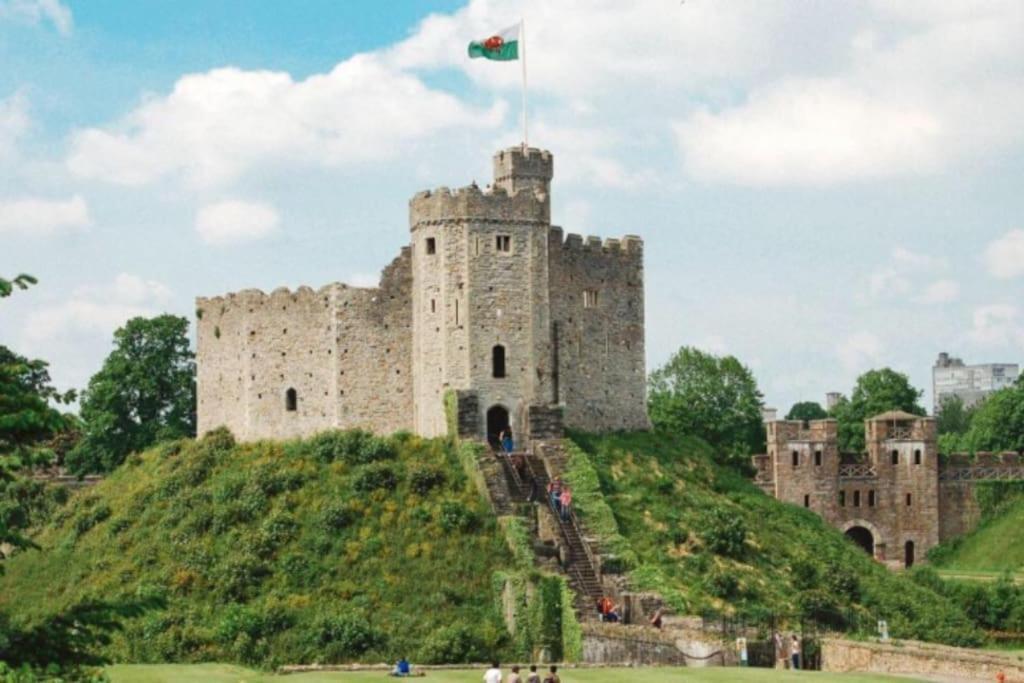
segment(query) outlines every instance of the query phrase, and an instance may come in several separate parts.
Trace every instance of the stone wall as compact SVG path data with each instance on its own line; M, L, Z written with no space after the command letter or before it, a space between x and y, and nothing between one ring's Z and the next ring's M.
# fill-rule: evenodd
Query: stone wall
M641 238L628 235L621 240L567 235L564 240L561 228L551 228L548 246L551 294L552 344L557 375L555 379L555 401L565 406L564 419L568 428L595 432L617 430L645 429L649 427L645 402L646 380L644 341L643 245Z
M225 425L240 439L285 438L312 434L326 429L360 427L386 433L411 427L410 362L409 256L404 252L384 272L381 288L361 289L333 283L316 291L303 286L294 292L281 288L268 295L254 289L222 297L197 299L197 385L200 433ZM295 410L288 410L288 390L295 391Z
M823 639L822 644L822 670L832 672L853 672L895 674L940 675L950 679L995 681L997 673L1005 673L1007 683L1024 681L1024 662L1013 658L983 651L928 644L912 641L893 642L888 644L832 639Z

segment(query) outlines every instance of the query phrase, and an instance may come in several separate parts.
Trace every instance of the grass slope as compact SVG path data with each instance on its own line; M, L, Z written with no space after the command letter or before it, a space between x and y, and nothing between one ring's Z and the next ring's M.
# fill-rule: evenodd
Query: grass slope
M699 440L649 433L598 436L574 434L567 477L575 488L577 508L588 524L622 560L636 588L661 592L679 613L694 613L707 608L748 613L817 614L873 633L876 618L887 618L893 636L976 646L982 637L959 607L933 591L879 565L811 511L775 501L733 471L714 465L709 447Z
M493 652L507 652L508 642L494 598L491 574L513 561L487 505L464 472L455 449L442 441L405 437L381 439L355 432L326 434L307 441L237 445L222 431L195 441L173 442L133 458L97 487L73 498L35 537L43 551L27 551L6 562L0 582L0 608L18 625L34 624L85 599L164 598L167 606L130 622L106 649L116 662L231 661L263 666L300 662L392 659L403 653L420 661L479 661Z
M1024 571L1024 521L1024 498L1018 498L1007 505L996 514L987 518L972 532L944 544L930 554L933 564L938 568L963 572L979 572L1000 573L1005 571L1013 573Z
M691 668L563 669L559 673L564 683L620 683L625 680L634 683L724 683L816 681L820 683L880 683L901 681L905 683L917 679L866 674L837 674L814 672L795 672L758 669L718 668ZM127 665L108 668L112 683L184 683L200 680L212 683L267 683L271 681L281 681L280 677L235 667L219 665L169 666L137 666ZM353 672L349 673L314 673L289 675L287 680L293 683L365 683L391 680L382 672ZM425 679L434 683L480 683L482 670L470 670L431 670Z

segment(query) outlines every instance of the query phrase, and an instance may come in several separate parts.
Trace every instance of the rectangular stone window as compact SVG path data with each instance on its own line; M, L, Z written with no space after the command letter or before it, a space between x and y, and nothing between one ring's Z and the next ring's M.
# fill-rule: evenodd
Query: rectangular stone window
M584 290L583 295L583 302L584 308L596 308L598 304L598 294L597 290Z
M511 253L511 246L512 244L510 235L496 235L496 251L500 253Z
M845 491L840 491L839 494L839 504L841 507L845 507L846 500Z
M912 505L912 494L907 492L906 497L906 506L909 506L908 507Z
M810 498L809 494L805 494L804 499L804 507L809 509L810 505Z
M815 466L822 466L822 450L816 450L814 456Z
M792 467L797 467L799 464L799 452L795 450L791 452Z
M425 239L425 246L426 254L431 255L436 254L436 239L432 237Z
M876 503L875 490L869 490L868 495L868 507L874 507Z
M431 299L430 306L431 310L431 314L436 312L436 301L435 299Z
M860 491L858 490L853 492L853 506L856 507L860 507Z

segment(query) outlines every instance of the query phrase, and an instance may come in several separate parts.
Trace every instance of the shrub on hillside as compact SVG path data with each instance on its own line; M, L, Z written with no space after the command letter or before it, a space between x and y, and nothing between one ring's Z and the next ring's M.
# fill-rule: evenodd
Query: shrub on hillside
M427 493L433 489L442 486L446 481L446 477L444 471L437 467L429 466L424 465L413 469L409 478L410 487L417 493L422 495Z
M477 630L461 625L454 625L442 629L436 632L429 637L420 652L419 657L422 661L435 664L446 664L466 662L478 662L485 661L492 657L492 650L479 634Z
M364 466L356 475L353 482L353 488L357 491L366 493L379 489L394 489L398 482L398 476L392 468L384 463L375 463Z
M478 520L475 514L463 504L455 501L447 501L442 504L441 509L441 513L439 521L442 528L447 532L458 531L466 532L472 530L477 524Z
M384 636L370 626L365 616L351 612L320 617L315 624L316 643L326 662L337 663L352 660L371 650L382 646L385 641Z
M350 464L363 464L392 459L396 456L396 450L390 440L359 430L331 431L318 434L311 440L310 445L313 455L321 462L327 463L341 460Z
M699 534L706 547L715 554L733 558L740 558L744 554L747 531L743 518L737 513L721 508L714 508L706 516L704 529Z
M320 525L326 532L336 532L344 529L352 524L357 518L355 511L345 502L331 502L323 511L320 516Z

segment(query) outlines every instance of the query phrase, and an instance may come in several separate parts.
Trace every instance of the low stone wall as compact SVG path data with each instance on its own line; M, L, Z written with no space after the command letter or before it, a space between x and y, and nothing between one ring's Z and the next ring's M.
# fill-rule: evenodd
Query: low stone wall
M582 624L583 636L583 661L588 664L623 665L631 666L662 665L700 667L732 664L729 652L725 652L720 642L708 639L705 635L698 631L665 628L661 630L646 626L587 622Z
M935 674L962 679L966 681L975 680L995 681L997 673L1003 673L1007 682L1024 682L1024 661L983 651L929 644L913 641L895 641L887 644L836 639L823 639L822 644L822 670L833 672L853 672L911 674Z

